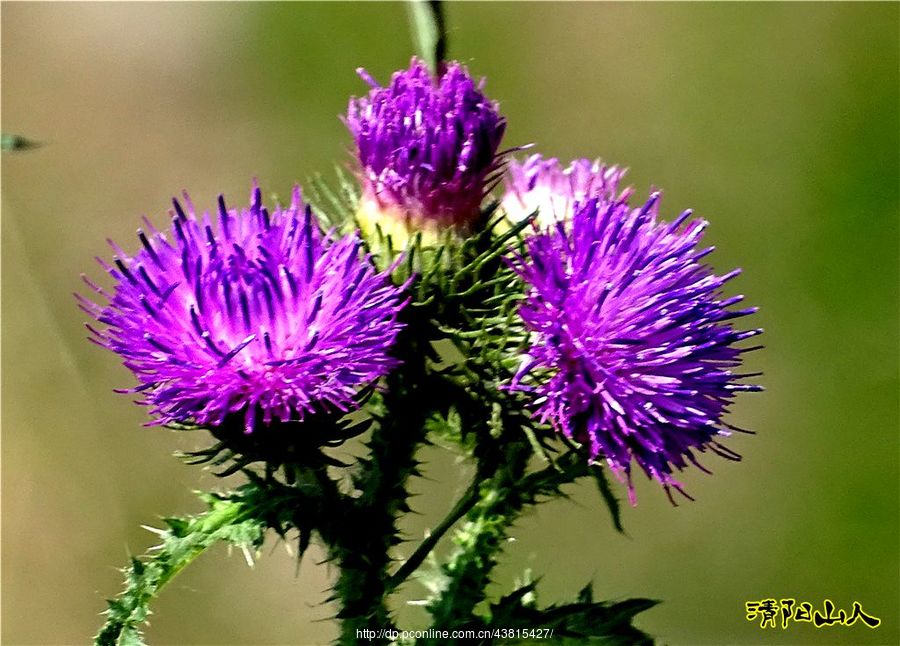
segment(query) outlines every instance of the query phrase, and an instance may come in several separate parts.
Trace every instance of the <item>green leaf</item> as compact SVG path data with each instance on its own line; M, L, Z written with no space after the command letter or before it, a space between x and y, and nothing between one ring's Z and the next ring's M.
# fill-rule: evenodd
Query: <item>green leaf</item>
M615 528L620 533L625 534L621 519L621 513L620 504L618 499L612 490L603 468L599 465L593 465L591 470L601 496L609 511Z
M141 633L133 627L130 626L123 629L121 634L115 643L119 646L144 646L144 642Z
M616 602L594 602L591 583L582 588L575 603L551 606L541 609L522 603L534 589L535 583L530 583L515 590L491 606L491 620L486 628L523 628L527 629L542 628L552 630L552 637L545 643L554 644L600 644L608 646L628 646L653 644L652 638L631 624L637 614L655 606L658 602L654 600L637 598ZM508 644L533 642L512 639L502 642Z
M108 601L107 620L95 638L96 646L141 646L143 642L141 629L150 614L149 605L163 587L185 567L216 542L223 541L242 547L258 549L263 542L266 523L257 513L266 508L252 495L256 490L245 487L230 496L200 495L209 508L206 512L192 517L163 519L169 529L152 529L162 538L162 542L151 550L151 554L140 559L132 557L129 565L125 570L125 589L117 599Z
M33 149L39 147L40 144L19 135L3 133L0 137L0 148L4 151L21 151Z

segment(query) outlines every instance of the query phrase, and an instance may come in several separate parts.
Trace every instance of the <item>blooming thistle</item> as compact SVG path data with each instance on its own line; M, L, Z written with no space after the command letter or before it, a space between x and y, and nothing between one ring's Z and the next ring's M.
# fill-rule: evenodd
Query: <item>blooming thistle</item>
M431 235L450 227L466 230L478 219L483 198L500 179L503 155L496 152L507 125L496 104L483 95L484 78L477 85L465 67L455 62L446 63L436 79L423 62L414 58L408 69L394 73L388 87L381 87L364 69L357 72L372 88L366 97L351 98L345 122L355 140L363 188L357 219L364 232L369 233L378 225L384 233L403 241L416 230Z
M299 420L316 410L344 411L353 408L356 392L394 367L389 350L401 326L396 317L403 306L401 290L360 255L361 242L354 234L338 239L323 234L295 186L290 206L269 212L262 204L259 186L253 188L249 209L228 209L220 196L216 224L207 211L198 217L186 193L185 208L173 199L171 237L155 229L145 217L147 232L137 231L144 248L131 257L110 241L116 255L112 266L98 259L116 283L112 294L85 278L91 289L109 302L103 306L77 295L83 309L106 327L98 329L88 324L93 341L119 354L140 383L128 392L140 392L155 419L151 424L189 423L215 427L234 417L242 418L244 433L251 433L258 425Z
M559 220L571 220L577 205L593 198L609 201L616 199L619 184L626 171L615 166L604 166L599 160L577 159L564 169L556 158L545 159L540 154L530 155L523 163L513 160L508 161L504 193L500 207L510 221L518 222L538 211L536 222L539 228L549 227Z
M740 457L714 439L728 434L729 425L721 420L736 392L761 390L758 386L738 383L749 375L735 374L745 350L734 345L762 330L734 330L730 320L755 312L756 308L728 309L743 297L722 298L720 288L740 270L719 277L700 261L714 248L698 249L706 223L685 212L672 223L657 222L659 194L655 192L641 208L631 208L625 199L609 201L590 199L577 209L572 220L526 240L527 255L513 262L530 289L519 313L532 334L532 344L511 388L533 392L538 416L570 438L585 443L591 460L603 458L620 479L627 480L630 500L635 503L631 474L632 462L663 485L671 499L670 486L684 493L672 473L692 463L700 467L693 452L708 450L735 461ZM528 386L520 380L531 374Z

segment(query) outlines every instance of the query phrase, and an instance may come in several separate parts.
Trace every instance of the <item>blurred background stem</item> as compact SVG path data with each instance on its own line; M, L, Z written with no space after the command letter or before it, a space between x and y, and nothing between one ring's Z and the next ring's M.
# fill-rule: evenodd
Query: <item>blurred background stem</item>
M408 0L407 6L413 39L420 56L435 74L440 76L447 51L447 45L446 30L442 3L438 0Z

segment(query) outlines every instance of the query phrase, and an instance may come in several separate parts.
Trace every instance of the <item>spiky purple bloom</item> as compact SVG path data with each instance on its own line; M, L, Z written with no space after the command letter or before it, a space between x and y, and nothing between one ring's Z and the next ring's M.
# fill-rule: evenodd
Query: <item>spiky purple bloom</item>
M619 189L619 184L626 171L615 166L604 165L599 160L577 159L564 168L556 158L545 158L536 153L523 161L509 160L506 170L505 189L500 207L512 222L520 221L537 211L536 225L540 228L551 226L558 220L571 220L577 205L593 198L609 201L616 199Z
M388 352L401 326L396 316L404 304L401 289L393 285L386 273L377 273L367 256L361 257L361 242L354 234L338 239L322 233L295 186L290 206L270 212L262 205L260 188L253 188L249 209L228 209L220 196L217 219L206 212L198 217L186 193L185 208L175 199L170 235L156 230L145 217L147 232L137 231L144 248L131 257L110 241L115 255L113 267L99 260L115 282L112 294L85 278L91 289L109 302L102 306L79 296L81 307L106 327L98 329L88 325L94 342L122 356L140 383L131 392L140 392L157 423L187 422L218 427L230 416L243 416L244 431L249 433L258 425L297 420L314 411L351 409L358 390L389 371L396 363Z
M363 180L363 195L358 216L364 229L372 219L388 229L401 224L408 230L436 230L451 226L466 227L478 218L483 198L500 177L501 158L497 151L507 124L497 105L483 94L484 78L477 85L465 67L456 62L445 63L437 79L422 61L413 58L409 68L394 73L388 86L383 88L362 69L357 72L372 87L367 96L351 99L345 121L355 140Z
M532 335L532 344L512 387L534 393L538 416L569 437L585 444L591 460L602 458L627 485L633 503L632 462L666 488L681 489L672 472L696 461L695 452L710 451L734 460L740 457L716 441L732 427L722 420L736 392L760 390L758 386L739 383L746 375L736 374L743 351L734 344L762 330L737 331L730 322L757 309L729 309L743 297L721 297L720 290L739 270L718 277L701 261L713 248L698 248L706 223L686 211L672 223L657 222L659 194L655 192L641 208L631 208L625 200L589 200L578 208L571 221L527 239L527 257L517 259L516 267L530 289L519 313Z

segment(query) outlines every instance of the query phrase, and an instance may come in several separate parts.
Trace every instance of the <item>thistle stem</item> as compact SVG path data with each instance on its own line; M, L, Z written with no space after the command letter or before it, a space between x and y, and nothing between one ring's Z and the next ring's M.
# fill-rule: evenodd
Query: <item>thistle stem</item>
M337 616L341 621L340 644L358 644L357 629L379 629L391 627L392 622L385 601L388 590L387 582L390 563L390 549L396 541L396 517L405 504L406 492L405 481L415 465L413 456L416 443L412 438L386 437L394 425L380 430L372 440L372 453L368 484L363 486L363 495L352 508L351 524L345 526L334 552L341 571L334 592L342 607ZM404 450L398 451L389 449L392 439ZM366 643L388 643L388 639L380 640L375 639Z
M431 552L443 536L451 527L471 510L478 500L479 490L479 482L476 480L457 502L453 508L438 526L434 528L413 553L401 566L388 581L387 589L388 594L400 585L418 568Z
M522 443L506 448L504 460L495 464L492 476L488 479L476 478L477 497L466 517L466 522L455 534L454 539L459 548L442 568L447 578L446 586L428 605L435 627L454 627L469 626L479 621L474 609L485 597L491 574L510 528L526 508L538 502L541 497L559 495L561 486L591 474L591 467L582 457L571 454L537 472L526 473L530 452L530 445Z
M336 535L338 543L332 546L332 554L341 570L335 589L335 597L341 605L338 617L341 621L340 644L358 644L357 630L391 628L392 622L385 600L391 590L388 570L391 564L390 550L399 541L396 520L399 514L408 510L406 481L418 469L415 454L425 435L424 424L430 411L423 390L428 388L424 360L425 355L419 340L428 338L411 316L397 342L397 355L404 365L404 370L391 373L387 378L376 425L369 443L370 456L361 462L362 470L355 479L355 484L362 494L353 501L342 531ZM367 644L387 644L389 639L366 640Z
M517 486L524 478L530 453L530 445L513 445L507 448L505 460L496 462L490 477L476 476L476 500L466 515L466 523L455 532L454 541L459 547L442 568L447 578L447 585L429 605L434 626L447 628L465 625L474 620L474 609L485 597L486 588L504 537L529 500Z

